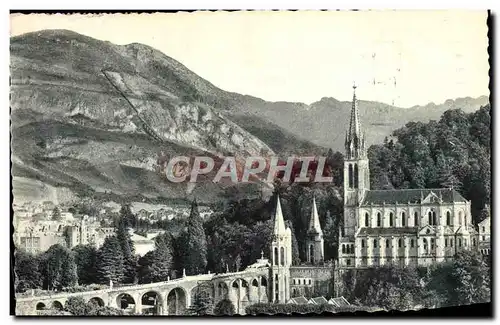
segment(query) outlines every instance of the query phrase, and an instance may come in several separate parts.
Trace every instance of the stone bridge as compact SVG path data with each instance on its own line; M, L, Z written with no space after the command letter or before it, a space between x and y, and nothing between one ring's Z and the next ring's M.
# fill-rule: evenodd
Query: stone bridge
M268 267L251 267L243 271L231 273L217 274L204 274L184 277L163 282L107 288L102 290L70 293L50 293L46 295L30 296L16 296L16 315L42 315L46 309L57 309L62 310L66 301L71 297L82 297L88 302L92 301L102 306L107 306L121 309L130 314L169 315L184 315L191 304L198 290L202 289L209 294L215 304L226 297L233 302L237 313L244 314L245 307L255 303L268 301Z

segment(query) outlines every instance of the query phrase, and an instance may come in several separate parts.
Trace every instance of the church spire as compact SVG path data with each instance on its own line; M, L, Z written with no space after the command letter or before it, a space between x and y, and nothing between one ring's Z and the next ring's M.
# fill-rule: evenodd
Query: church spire
M361 130L359 115L358 103L356 95L356 89L357 87L355 83L353 86L353 97L350 118L349 127L348 132L346 136L345 146L346 154L348 159L359 158L365 154L365 148L364 137Z
M308 231L312 233L321 234L322 234L322 232L319 220L315 198L316 197L313 197L313 201L311 215L309 223L309 227Z
M274 234L284 234L285 232L285 225L281 207L279 195L277 197L277 202L275 214L274 223Z

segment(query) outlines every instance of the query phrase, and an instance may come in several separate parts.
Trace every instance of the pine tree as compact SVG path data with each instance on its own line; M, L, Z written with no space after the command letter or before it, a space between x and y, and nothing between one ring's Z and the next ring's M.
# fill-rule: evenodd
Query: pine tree
M97 271L98 278L100 283L104 284L108 284L110 280L116 283L122 283L124 278L124 261L123 256L118 239L114 236L106 238L103 245L98 252Z
M23 292L29 289L41 288L43 279L42 278L42 274L40 271L41 267L40 262L38 257L28 253L22 250L16 250L15 255L15 276L16 274L15 288L16 292Z
M79 284L92 284L98 282L96 270L97 257L98 253L94 245L79 245L73 248L73 252L77 269Z
M162 234L157 237L155 241L156 246L154 252L152 260L152 278L154 282L165 281L167 280L171 272L173 265L173 259L170 240L169 239L168 234Z
M203 273L207 264L207 244L205 232L203 226L203 221L199 213L196 200L194 200L191 207L191 211L188 222L187 233L187 238L186 255L184 264L187 274L196 274Z
M196 290L193 299L192 303L188 311L188 314L193 315L201 316L206 315L211 315L213 312L213 301L209 293L211 289L207 283L199 283L197 287L193 290Z
M59 290L65 287L70 287L76 285L78 279L75 262L71 251L64 247L58 244L52 246L42 255L41 262L42 273L44 278L44 287L50 290L55 289Z
M126 220L126 215L122 215L118 223L116 231L116 236L119 242L124 262L124 283L130 283L134 282L137 276L137 261L134 255L135 250L134 247L129 230L128 224Z

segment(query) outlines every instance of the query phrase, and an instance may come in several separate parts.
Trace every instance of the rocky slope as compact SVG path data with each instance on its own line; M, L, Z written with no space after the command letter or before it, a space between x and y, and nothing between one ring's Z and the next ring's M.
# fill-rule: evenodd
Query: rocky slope
M67 188L76 195L112 194L124 197L140 194L144 197L177 197L196 196L214 201L223 192L228 194L228 184L215 185L210 182L199 183L195 187L165 182L156 169L158 156L191 155L201 154L216 157L227 155L245 156L265 154L281 155L323 153L328 148L341 151L351 103L324 98L310 106L302 103L268 102L261 99L224 91L201 78L178 62L153 48L140 44L132 44L121 46L87 37L67 30L45 30L11 38L11 90L12 160L15 190L18 182L22 193L29 192L29 180L33 180L33 194L40 188L40 182L52 188ZM444 104L404 109L373 102L360 101L360 114L369 139L373 143L379 142L394 129L410 121L423 121L438 117L446 108L459 107L470 112L488 101L484 98L448 101Z

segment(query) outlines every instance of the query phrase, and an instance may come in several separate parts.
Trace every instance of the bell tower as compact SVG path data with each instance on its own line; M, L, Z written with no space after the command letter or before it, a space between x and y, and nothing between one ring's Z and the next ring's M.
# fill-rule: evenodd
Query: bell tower
M273 235L270 249L271 263L269 279L270 287L270 302L279 303L287 303L290 298L290 267L292 263L292 240L291 229L285 226L284 220L281 208L280 200L278 195L277 200L276 209L274 219L274 224Z
M357 213L357 207L362 198L364 197L365 191L370 189L369 163L365 143L365 136L361 129L356 91L357 86L353 84L353 97L350 117L349 128L346 134L345 143L344 172L344 236L353 236L358 226L357 223L358 218Z

